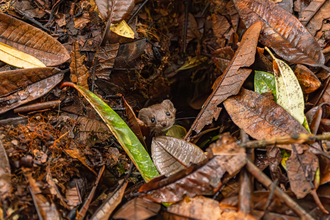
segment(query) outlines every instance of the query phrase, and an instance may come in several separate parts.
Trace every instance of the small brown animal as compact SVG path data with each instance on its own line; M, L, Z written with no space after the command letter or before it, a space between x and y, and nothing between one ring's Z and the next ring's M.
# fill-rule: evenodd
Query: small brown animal
M149 107L141 109L137 117L141 120L149 127L151 134L155 134L155 136L164 135L168 129L169 130L172 127L175 121L175 117L176 111L173 104L170 100L166 99L162 103L153 105Z

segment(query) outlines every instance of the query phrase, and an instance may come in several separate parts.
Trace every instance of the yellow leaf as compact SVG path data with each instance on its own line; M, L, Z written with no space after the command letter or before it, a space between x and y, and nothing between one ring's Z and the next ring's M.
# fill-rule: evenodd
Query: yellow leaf
M46 67L41 61L34 57L9 46L0 42L0 60L8 64L21 68L31 68L42 67Z
M110 26L110 30L119 35L124 37L134 39L134 33L132 29L130 27L126 22L127 21L123 20L118 24L111 24Z
M274 74L275 76L276 91L277 99L277 103L281 106L288 112L297 120L302 124L305 118L304 113L304 100L303 93L298 80L295 75L291 68L283 61L275 57L267 47L264 48L270 53L274 60L273 63Z

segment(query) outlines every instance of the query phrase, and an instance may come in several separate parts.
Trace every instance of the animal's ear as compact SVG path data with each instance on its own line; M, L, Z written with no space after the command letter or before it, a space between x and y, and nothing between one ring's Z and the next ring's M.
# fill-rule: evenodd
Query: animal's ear
M148 114L147 111L148 113L148 109L146 108L144 108L140 110L138 116L138 118L142 120L142 121L146 121L146 118Z
M174 109L175 110L173 103L168 99L165 100L161 103L166 106L170 109Z

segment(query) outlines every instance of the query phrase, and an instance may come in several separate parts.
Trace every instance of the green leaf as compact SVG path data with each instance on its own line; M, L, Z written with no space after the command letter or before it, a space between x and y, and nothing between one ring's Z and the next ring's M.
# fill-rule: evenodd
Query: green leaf
M276 92L275 77L271 74L266 72L260 71L255 71L254 82L254 91L260 94L270 92L272 92L274 96L275 101L276 103Z
M303 93L298 80L295 75L291 68L283 61L275 57L267 47L264 48L270 53L274 60L273 63L274 74L275 76L276 89L277 99L277 103L281 106L287 111L297 120L302 124L304 121L305 116L304 115L304 100Z
M93 93L89 91L89 90L75 84L66 82L61 85L61 87L66 86L71 86L78 90L88 101L91 105L96 111L116 138L140 172L142 176L146 182L159 175L159 174L149 155L139 140L136 136L118 114L113 110L104 102L98 97Z

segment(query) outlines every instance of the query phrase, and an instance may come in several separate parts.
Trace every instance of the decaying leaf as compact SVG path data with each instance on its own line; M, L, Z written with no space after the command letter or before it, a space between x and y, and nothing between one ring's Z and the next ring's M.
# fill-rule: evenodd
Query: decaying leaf
M1 140L0 141L0 196L2 201L10 196L10 193L12 189L11 178L11 170L7 154Z
M265 45L272 48L276 53L284 59L290 62L310 65L313 66L324 66L325 60L321 48L314 38L300 22L300 21L287 11L267 0L234 0L235 5L246 26L249 27L257 22L262 22L263 30L260 36L260 42Z
M128 38L134 39L134 35L135 35L132 29L128 25L125 20L123 20L118 24L111 24L110 26L110 30L117 34L117 35L122 36Z
M223 209L222 211L219 205L219 202L210 198L208 198L201 196L197 196L193 198L186 197L180 202L172 205L167 208L168 212L177 214L177 215L191 218L195 219L206 220L215 220L222 219L222 215Z
M144 192L143 198L144 197L149 200L160 203L163 202L176 202L182 200L185 195L192 197L196 195L213 195L219 188L222 184L221 179L226 172L232 175L240 170L245 164L245 158L242 154L232 153L233 149L241 149L238 145L233 146L229 150L225 144L222 146L224 154L214 157L204 164L196 165L192 165L181 171L167 178L163 176L156 177L148 183L143 185L138 192Z
M117 23L126 18L129 14L133 8L135 4L135 0L95 0L95 2L102 17L106 22L109 18L111 23Z
M291 156L286 162L286 166L288 171L288 177L290 182L291 190L294 192L298 199L303 198L311 192L313 186L313 182L316 171L318 168L318 160L315 154L311 153L312 152L307 151L300 155L298 155L292 151Z
M321 83L320 81L314 73L305 66L300 64L298 64L294 72L297 78L304 93L309 94L307 93L311 93L318 89L321 85Z
M275 57L266 46L267 51L270 53L273 58L273 67L275 75L276 93L276 103L283 107L286 110L295 118L302 124L305 118L304 113L304 100L303 93L298 80L291 68L283 61Z
M15 91L19 89L22 89L33 83L37 82L53 75L54 75L60 71L60 70L55 68L49 67L45 67L47 68L35 68L16 70L6 71L0 72L0 96Z
M8 45L18 50L28 54L37 58L47 66L56 66L61 64L67 61L70 57L65 47L52 37L39 29L32 26L24 22L2 13L0 13L0 42Z
M8 64L21 68L28 68L45 67L45 66L41 61L34 57L9 46L0 42L0 60Z
M314 35L315 35L317 31L321 29L325 19L329 19L330 17L329 13L330 7L330 3L329 1L319 0L317 1L312 1L316 3L311 3L309 7L304 10L306 11L310 9L310 10L315 10L314 14L316 15L312 16L306 27L311 34ZM318 10L316 10L314 9L318 8ZM306 21L308 19L307 17ZM311 5L311 9L310 7Z
M108 220L110 216L115 209L120 203L124 195L128 182L127 180L124 180L124 182L121 187L108 197L104 202L98 209L91 218L91 220Z
M29 102L38 98L46 94L47 93L57 85L63 79L64 75L65 74L61 73L42 80L32 84L28 86L24 89L9 95L0 99L1 106L0 109L0 114L1 114L19 106Z
M302 24L306 26L311 19L324 3L327 0L313 0L309 5L309 6L302 11L299 16L299 20L300 20Z
M36 208L39 219L52 219L57 220L61 219L57 209L55 205L52 201L48 201L46 197L44 197L41 193L41 189L39 188L37 183L35 179L33 178L31 173L26 173L25 176L27 179L29 183L29 187L33 200L34 204Z
M197 164L207 158L201 149L195 145L178 138L166 136L158 136L160 137L155 137L152 141L151 149L153 161L158 171L165 176L169 176L187 167L192 163Z
M266 97L252 91L244 89L241 89L240 93L236 96L228 98L224 103L226 109L235 124L246 131L250 136L258 140L261 139L272 138L290 135L296 133L303 133L308 134L307 130L291 115L279 105L272 100ZM303 149L307 149L309 147L305 145L298 145L296 146L298 153L301 153ZM291 145L278 145L282 148L291 150Z
M135 198L129 201L124 205L114 214L113 219L125 219L129 220L146 219L156 215L160 211L161 205L138 197Z
M87 168L93 173L97 176L97 174L93 168L87 165L86 160L87 162L87 158L84 155L80 150L76 148L77 149L64 149L64 152L68 154L71 157L75 159L77 159Z
M226 69L230 63L231 59L233 58L235 54L232 48L228 46L229 47L225 47L215 50L212 54L212 60L215 64L221 71L221 72L225 72Z
M225 100L230 96L237 94L242 85L245 80L249 75L251 71L250 69L239 69L242 67L246 67L251 65L254 61L257 43L262 24L259 22L250 27L243 36L240 46L236 52L234 57L231 61L224 74L218 78L213 85L213 91L212 93L204 104L204 107L198 115L190 130L189 135L193 129L198 133L202 130L205 125L212 123L213 118L217 119L222 109L217 106Z
M70 78L72 82L84 87L84 88L88 88L88 86L87 81L89 76L89 72L87 68L85 67L84 63L86 56L80 54L79 42L77 41L76 41L73 46L73 49L70 55L71 55L71 59L70 70L71 71Z

